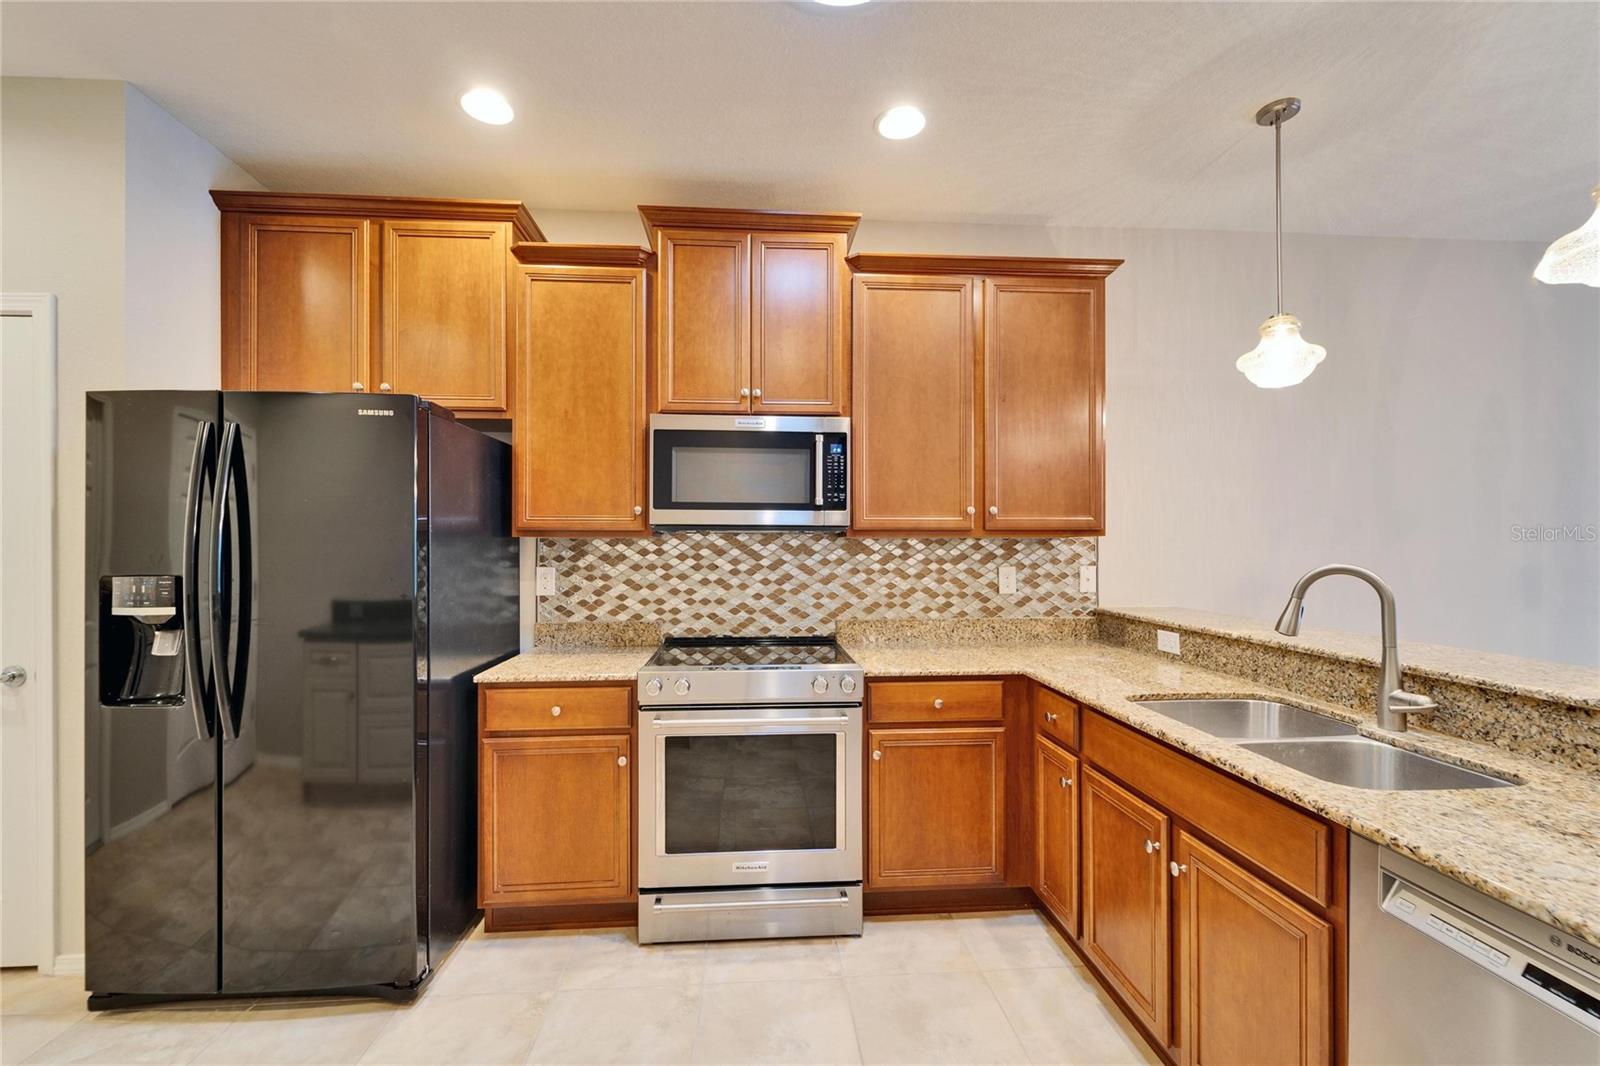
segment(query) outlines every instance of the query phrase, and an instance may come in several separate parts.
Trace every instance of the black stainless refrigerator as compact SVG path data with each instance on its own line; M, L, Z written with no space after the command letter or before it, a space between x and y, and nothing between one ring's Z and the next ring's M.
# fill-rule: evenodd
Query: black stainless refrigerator
M476 919L476 671L515 652L518 639L517 550L509 529L509 446L410 396L168 391L88 394L86 531L86 978L92 1010L162 999L323 992L412 996Z

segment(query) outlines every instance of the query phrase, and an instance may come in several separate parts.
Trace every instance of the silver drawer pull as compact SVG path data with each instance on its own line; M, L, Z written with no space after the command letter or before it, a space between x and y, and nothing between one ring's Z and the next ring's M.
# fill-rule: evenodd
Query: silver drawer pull
M1058 719L1058 714L1051 712L1045 712L1045 719L1046 723L1055 723Z
M656 912L718 910L736 908L812 907L821 906L845 906L849 904L849 895L841 890L836 897L812 898L792 900L775 899L767 900L722 901L672 904L664 904L661 897L656 897L652 909Z
M944 702L942 698L935 698L933 701L933 707L936 709L942 709L944 705Z
M562 708L558 705L554 705L551 709L552 716L560 716L562 712Z

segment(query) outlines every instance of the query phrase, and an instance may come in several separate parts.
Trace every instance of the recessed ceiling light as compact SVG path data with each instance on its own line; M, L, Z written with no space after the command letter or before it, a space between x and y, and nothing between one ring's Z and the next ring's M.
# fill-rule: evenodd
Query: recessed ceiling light
M815 0L815 2L826 6L835 7L850 7L859 6L868 2L868 0Z
M460 104L464 111L472 117L482 122L493 125L504 125L513 120L514 112L504 95L497 91L489 88L475 88L461 95Z
M900 105L887 110L876 119L876 131L885 138L895 140L907 139L916 135L922 131L926 122L923 112L913 105Z

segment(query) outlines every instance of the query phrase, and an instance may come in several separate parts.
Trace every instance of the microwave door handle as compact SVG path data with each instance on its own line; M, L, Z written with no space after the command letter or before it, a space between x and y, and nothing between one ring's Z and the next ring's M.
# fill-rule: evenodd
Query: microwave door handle
M823 480L824 476L824 436L817 433L814 437L814 506L821 508L824 502Z

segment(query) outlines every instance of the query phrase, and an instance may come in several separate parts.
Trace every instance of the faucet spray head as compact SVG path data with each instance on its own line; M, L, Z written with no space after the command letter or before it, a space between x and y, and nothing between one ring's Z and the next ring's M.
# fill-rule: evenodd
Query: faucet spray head
M1288 601L1275 626L1277 633L1288 636L1295 636L1298 632L1302 608L1302 599L1298 596L1291 596Z

